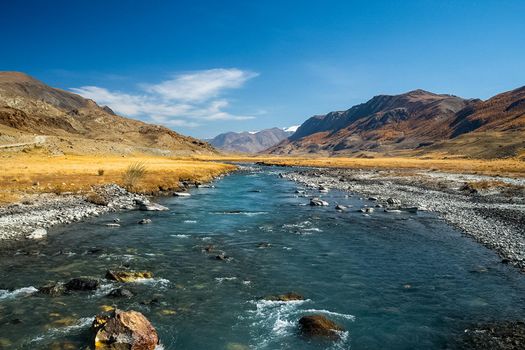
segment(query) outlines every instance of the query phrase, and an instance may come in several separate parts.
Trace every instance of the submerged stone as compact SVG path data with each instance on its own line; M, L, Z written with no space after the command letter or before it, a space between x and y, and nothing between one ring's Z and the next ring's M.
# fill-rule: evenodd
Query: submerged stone
M293 292L277 295L271 295L264 297L264 300L273 301L285 301L283 302L292 301L297 301L304 300L303 296L297 293Z
M130 291L128 289L122 288L118 288L110 291L107 295L108 297L119 298L130 298L134 296L134 294Z

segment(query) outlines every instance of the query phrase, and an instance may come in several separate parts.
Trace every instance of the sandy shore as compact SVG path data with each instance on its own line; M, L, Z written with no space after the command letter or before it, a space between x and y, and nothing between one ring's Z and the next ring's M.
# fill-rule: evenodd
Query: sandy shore
M309 187L318 188L320 186L357 193L363 196L377 198L378 204L387 207L389 197L404 207L417 207L421 210L428 210L436 213L445 220L482 244L496 251L502 258L502 263L511 263L525 272L525 179L488 176L445 173L433 171L403 170L363 170L324 168L318 168L307 170L299 170L283 174L283 176Z

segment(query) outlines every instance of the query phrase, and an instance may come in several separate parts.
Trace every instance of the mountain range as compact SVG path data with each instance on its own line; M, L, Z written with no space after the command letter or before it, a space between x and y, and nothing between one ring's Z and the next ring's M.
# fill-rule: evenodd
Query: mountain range
M292 127L283 129L276 127L255 132L229 132L218 135L212 139L206 140L213 146L225 152L257 153L265 150L273 146L286 139L293 134L295 127Z
M23 144L44 144L48 150L58 153L110 153L126 155L135 152L172 155L208 154L217 152L214 147L227 152L259 153L285 155L312 155L365 157L380 156L462 156L480 158L525 157L525 86L499 94L486 100L461 98L457 96L417 90L397 95L378 95L364 103L356 105L347 110L312 116L296 129L272 128L256 132L228 133L219 135L207 142L181 135L170 129L117 115L107 106L100 106L94 101L64 90L53 88L25 74L17 72L0 72L0 148Z
M509 157L519 155L525 148L525 86L514 90L499 94L485 101L478 99L464 99L455 95L437 94L422 90L416 90L398 95L380 95L344 111L337 111L311 117L302 124L293 135L265 151L265 153L294 155L307 154L330 155L367 156L378 154L385 155L421 155L429 153L487 158Z
M35 140L41 143L45 140L46 147L54 152L85 153L107 153L126 154L135 152L178 155L201 153L215 153L214 148L202 141L179 134L165 127L146 123L117 115L108 106L99 106L92 100L84 98L76 94L49 86L25 74L17 72L0 72L0 145L31 143Z

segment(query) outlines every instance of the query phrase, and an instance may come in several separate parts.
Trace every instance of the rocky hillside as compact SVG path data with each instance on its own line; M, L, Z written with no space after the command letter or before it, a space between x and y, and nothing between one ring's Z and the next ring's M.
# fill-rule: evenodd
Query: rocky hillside
M377 95L367 102L353 107L345 111L331 112L325 115L314 116L304 122L290 138L269 149L268 153L279 154L301 154L310 153L330 155L343 154L347 155L386 154L400 154L407 151L423 153L427 151L437 151L445 153L486 157L510 156L508 149L504 152L495 152L494 148L499 148L497 144L489 142L483 145L480 153L466 148L459 148L451 141L463 136L497 131L509 136L512 144L511 148L517 154L522 143L525 118L524 87L494 97L486 101L477 100L467 100L453 95L437 94L421 90L412 91L399 95Z
M272 129L267 129L257 132L243 132L239 133L233 132L224 133L217 136L209 141L211 145L224 151L231 152L253 153L257 153L267 149L270 147L275 145L289 137L293 133L279 128L270 128Z
M183 136L165 127L150 124L116 115L108 106L98 106L95 102L70 92L50 87L26 74L15 72L0 72L0 144L26 142L41 134L40 140L45 140L46 146L56 151L80 153L106 152L119 153L144 152L170 154L209 153L215 151L210 145L194 138Z

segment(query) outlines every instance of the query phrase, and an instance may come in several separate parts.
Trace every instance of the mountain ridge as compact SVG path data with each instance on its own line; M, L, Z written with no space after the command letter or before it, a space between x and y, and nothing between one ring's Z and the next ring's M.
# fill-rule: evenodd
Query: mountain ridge
M218 135L209 141L211 145L221 150L229 152L252 153L257 153L265 150L277 144L294 133L288 130L288 132L280 128L275 127L255 132L227 132Z
M109 106L100 106L94 101L68 91L51 87L27 74L19 72L0 72L0 122L1 134L0 141L23 139L32 135L43 135L50 136L50 146L58 152L104 152L104 147L110 152L124 153L150 151L156 153L174 154L187 153L212 153L216 152L210 145L191 137L181 135L174 131L165 127L147 123L117 115Z
M292 136L267 150L266 153L280 154L358 155L365 152L388 154L424 149L446 151L446 141L474 131L480 132L499 131L522 131L525 118L522 113L525 109L525 86L495 96L485 101L478 99L466 99L450 94L438 94L419 89L396 95L378 95L363 103L354 106L344 111L335 111L322 115L315 115L305 121ZM489 144L485 145L486 156L497 155L493 148L498 146ZM518 154L520 141L516 139L514 149ZM438 148L428 147L440 143ZM479 156L483 156L483 152L475 152ZM452 153L460 153L460 149Z

